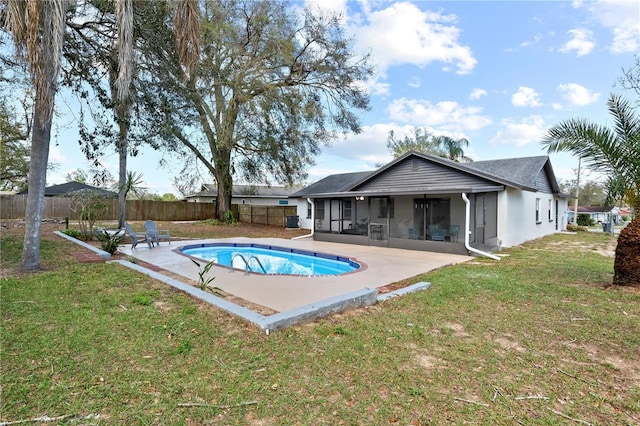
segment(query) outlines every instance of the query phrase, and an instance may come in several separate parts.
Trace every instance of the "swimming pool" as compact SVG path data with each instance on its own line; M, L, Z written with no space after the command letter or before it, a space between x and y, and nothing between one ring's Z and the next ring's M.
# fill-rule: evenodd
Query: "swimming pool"
M217 264L223 266L259 274L278 275L317 276L338 275L356 271L361 268L361 264L349 258L340 256L281 247L258 244L223 243L182 246L178 249L180 253L206 261L213 261Z

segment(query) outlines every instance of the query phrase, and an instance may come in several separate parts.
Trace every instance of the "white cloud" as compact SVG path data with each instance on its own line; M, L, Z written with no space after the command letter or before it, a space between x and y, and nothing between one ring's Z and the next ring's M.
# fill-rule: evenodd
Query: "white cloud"
M591 52L595 46L593 39L593 32L587 29L573 29L566 32L572 37L559 51L569 53L567 52L575 51L577 57L585 56Z
M437 126L445 130L461 133L478 130L491 124L491 120L488 116L481 115L483 109L479 107L464 107L453 101L445 101L434 104L426 100L417 100L402 98L390 103L388 108L389 112L389 117L393 120L412 124L418 126Z
M392 123L380 123L370 126L363 126L361 133L348 135L332 143L331 147L323 149L324 154L335 156L338 162L345 160L356 160L365 163L371 169L377 163L384 163L390 161L390 156L386 144L389 131L392 130L403 133L408 131L413 127L409 125L401 126Z
M342 17L342 22L346 22L348 18L347 9L347 0L306 0L304 6L312 11L318 10L324 13L329 13L336 14Z
M563 108L562 104L558 103L552 103L552 108L555 110L561 110Z
M540 141L545 132L545 127L543 118L537 115L533 115L518 121L511 119L504 119L501 124L503 128L499 130L496 134L490 141L493 144L513 145L521 147L530 143Z
M538 107L542 106L539 100L539 95L534 89L524 86L520 86L517 92L512 95L511 101L514 106L519 107Z
M362 88L374 96L385 96L390 94L390 90L391 86L390 83L383 82L382 79L386 77L378 75L366 81L360 81L359 83Z
M542 41L544 37L540 34L536 34L533 38L532 40L526 40L520 43L517 48L514 48L510 47L505 49L506 52L515 52L523 48L524 48L535 45ZM536 20L534 17L534 21Z
M637 53L640 49L640 2L631 0L606 0L608 1L587 2L585 4L595 20L605 27L611 29L614 38L608 48L614 53Z
M562 84L558 86L558 90L562 93L563 98L567 99L572 105L579 106L585 106L597 102L600 96L600 93L595 93L588 89L578 84L574 83L569 83L567 84Z
M403 64L413 64L417 66L425 66L434 62L441 62L455 66L458 74L469 74L477 63L469 46L461 45L458 40L461 31L453 25L458 17L454 15L444 15L438 12L422 11L414 4L406 2L398 2L384 9L366 13L366 20L361 27L353 29L357 35L358 48L363 51L371 51L373 60L383 70L391 66Z
M413 76L407 83L407 85L412 88L420 88L421 86L421 82L420 78Z
M480 99L482 96L486 96L487 95L487 91L483 89L478 88L474 88L470 94L469 95L469 99L474 100Z

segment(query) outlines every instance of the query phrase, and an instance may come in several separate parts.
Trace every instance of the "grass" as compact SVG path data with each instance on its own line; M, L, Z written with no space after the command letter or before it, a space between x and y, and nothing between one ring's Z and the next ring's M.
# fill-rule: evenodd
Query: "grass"
M0 332L2 381L1 421L13 421L44 416L77 415L63 424L86 424L87 414L94 424L240 424L245 425L368 424L578 424L570 418L594 424L640 424L640 292L605 286L612 278L613 259L599 253L614 241L608 235L582 232L575 235L556 235L502 252L509 255L499 262L481 259L418 276L410 281L431 281L431 289L265 336L250 325L115 264L78 264L67 253L75 247L58 237L42 240L43 273L26 275L10 274L1 279L2 328ZM12 271L21 251L21 238L1 235L2 269ZM208 237L222 231L203 224L189 231ZM259 235L264 229L249 231Z

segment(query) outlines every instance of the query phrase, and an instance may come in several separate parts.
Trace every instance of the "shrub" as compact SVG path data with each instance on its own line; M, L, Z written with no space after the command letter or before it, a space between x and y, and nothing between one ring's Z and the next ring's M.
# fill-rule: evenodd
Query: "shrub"
M581 213L582 214L578 214L577 223L578 225L583 226L592 226L596 224L589 214Z
M121 236L119 232L114 233L110 233L103 230L97 230L96 235L97 239L101 242L101 246L103 250L111 254L112 254L117 250L118 246L121 242L123 237Z
M68 230L63 230L62 233L68 236L76 239L80 239L82 235L81 231L74 229L66 229Z

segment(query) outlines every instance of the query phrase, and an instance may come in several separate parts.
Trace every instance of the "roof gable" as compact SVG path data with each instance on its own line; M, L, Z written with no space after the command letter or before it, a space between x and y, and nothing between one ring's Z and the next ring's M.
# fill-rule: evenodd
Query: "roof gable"
M452 168L450 165L432 161L431 159L415 155L410 155L402 158L390 167L384 169L350 189L354 191L377 192L393 192L397 193L409 191L423 191L430 192L457 189L470 191L474 188L496 188L496 182L458 168Z
M410 151L392 161L374 172L362 172L331 175L295 193L292 197L317 196L335 196L348 193L356 193L364 195L368 192L372 194L430 192L434 193L446 191L475 192L495 191L505 186L523 190L559 193L559 188L548 156L529 157L462 163L423 153Z

